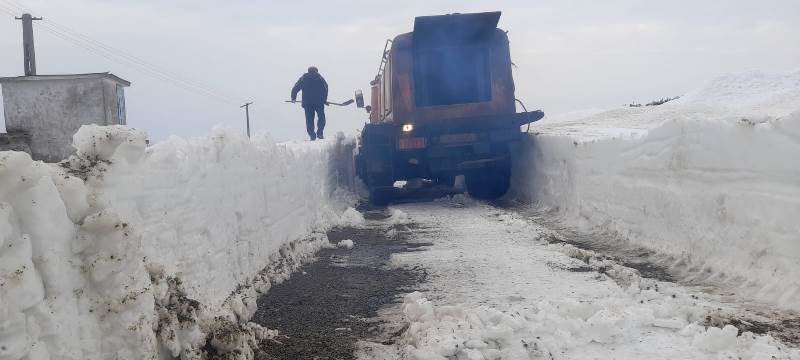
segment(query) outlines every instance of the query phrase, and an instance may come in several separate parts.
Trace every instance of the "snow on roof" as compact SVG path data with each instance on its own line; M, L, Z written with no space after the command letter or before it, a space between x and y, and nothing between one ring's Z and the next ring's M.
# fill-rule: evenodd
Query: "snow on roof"
M124 86L130 86L130 82L108 72L101 73L71 74L40 75L9 77L0 77L0 83L24 81L49 80L61 80L84 79L109 79L118 83Z

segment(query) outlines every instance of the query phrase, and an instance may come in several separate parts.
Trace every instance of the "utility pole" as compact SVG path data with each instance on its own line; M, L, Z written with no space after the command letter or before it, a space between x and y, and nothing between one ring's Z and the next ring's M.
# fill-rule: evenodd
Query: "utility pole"
M15 17L16 20L22 20L23 30L23 40L24 62L24 72L25 76L37 75L36 67L33 28L32 24L33 20L42 20L42 17L34 18L31 14L25 13L20 17Z
M249 110L249 106L254 103L250 102L248 102L243 105L239 107L241 108L245 108L246 113L247 135L249 139L250 137L250 129Z

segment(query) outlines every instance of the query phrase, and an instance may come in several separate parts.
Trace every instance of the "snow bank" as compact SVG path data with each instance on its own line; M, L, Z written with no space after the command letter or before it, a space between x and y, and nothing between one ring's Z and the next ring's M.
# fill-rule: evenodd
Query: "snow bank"
M770 74L759 72L752 72L741 74L732 74L717 78L674 101L674 104L693 105L702 105L714 108L715 112L724 112L730 115L739 116L766 116L781 117L797 111L800 100L800 71L787 74Z
M517 194L532 201L540 207L557 213L564 222L588 231L604 232L670 256L663 261L695 278L738 286L744 295L792 309L800 309L800 224L800 167L797 162L800 151L800 71L786 75L768 75L753 73L717 79L677 101L656 107L615 110L579 120L551 124L543 123L533 128L540 134L528 141L526 154L520 165L529 172L518 171L514 181Z
M340 215L348 205L348 196L336 189L336 171L330 167L331 155L350 145L341 137L333 141L302 144L276 144L266 137L249 139L225 130L214 130L208 138L186 140L177 138L146 149L142 132L130 128L85 126L73 137L78 154L61 164L34 162L26 153L0 152L0 359L114 359L200 358L205 344L230 358L253 358L252 343L275 334L247 322L255 310L255 298L308 259L327 241L323 230L340 222ZM359 221L351 214L345 217L347 222Z

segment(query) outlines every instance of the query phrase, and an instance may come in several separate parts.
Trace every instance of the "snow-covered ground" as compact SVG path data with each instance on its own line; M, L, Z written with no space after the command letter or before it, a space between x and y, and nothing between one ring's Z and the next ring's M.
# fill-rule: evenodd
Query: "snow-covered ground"
M536 124L516 163L511 199L530 206L504 210L463 198L432 203L395 206L392 217L417 224L409 229L410 236L430 245L420 251L398 254L393 259L396 266L424 269L430 275L420 291L406 295L402 306L385 309L383 319L408 325L395 345L364 343L361 358L456 359L723 359L800 359L800 350L765 334L754 334L747 329L764 330L795 318L800 304L800 186L800 72L786 74L747 73L719 78L676 100L660 106L577 112L552 117ZM568 242L614 251L667 269L676 282L641 277L639 272L601 254L577 248Z
M428 280L420 291L407 295L399 308L387 309L383 316L389 321L404 321L409 325L395 345L365 344L360 357L370 359L673 359L800 359L800 350L789 348L767 335L741 334L732 325L716 327L712 319L733 315L739 311L736 305L704 292L698 287L689 287L640 277L637 272L594 253L551 240L560 235L512 211L498 209L466 199L397 206L394 211L404 213L415 225L409 230L412 240L431 244L422 250L393 255L394 266L426 268Z
M335 154L341 154L342 138L328 142L276 144L264 136L250 140L231 131L215 130L206 138L185 140L176 138L146 149L142 132L128 128L85 126L73 137L78 154L62 165L33 162L26 153L0 152L0 359L118 359L199 358L206 342L220 354L227 353L233 358L251 358L249 344L272 333L247 322L255 310L256 296L283 279L327 242L323 231L333 225L360 221L352 209L340 216L353 199L336 188Z
M737 316L737 302L754 299L782 309L800 309L800 170L800 72L780 75L751 73L720 78L676 100L660 106L571 113L537 122L515 169L513 197L531 203L531 211L618 246L637 246L653 250L650 261L669 267L689 284L715 285L734 292L731 303L715 292L640 277L636 272L599 255L551 240L561 235L513 211L495 209L465 198L393 208L388 225L422 224L412 235L432 245L426 250L395 256L397 266L422 266L432 275L422 292L409 294L398 312L409 325L396 346L375 348L390 355L424 359L569 358L799 358L798 352L766 336L743 333L723 324L725 316ZM250 140L220 129L203 139L176 139L146 149L142 132L122 127L85 127L74 137L78 155L62 165L36 163L23 153L0 152L0 359L87 359L200 358L204 344L233 358L251 358L250 344L275 333L249 323L257 295L284 278L327 242L322 231L335 224L356 225L364 221L347 193L335 190L337 182L351 182L352 163L341 141L277 144L262 136ZM360 239L349 239L340 246L360 249Z
M602 233L623 242L655 250L659 256L651 260L667 265L688 278L733 287L741 295L790 309L800 309L800 184L800 72L785 74L750 73L721 77L674 101L655 107L623 108L602 112L593 111L591 116L571 115L545 119L530 128L538 134L528 141L514 179L517 197L534 203L534 208L551 210L568 226L592 233Z

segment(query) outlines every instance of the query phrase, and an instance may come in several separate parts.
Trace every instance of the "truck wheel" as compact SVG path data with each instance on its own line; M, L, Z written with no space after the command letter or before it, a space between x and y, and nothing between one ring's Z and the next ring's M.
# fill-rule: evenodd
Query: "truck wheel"
M382 207L387 205L391 202L393 193L393 184L394 182L391 177L384 174L377 173L368 175L369 200L371 204Z
M374 188L370 188L369 193L369 200L372 205L380 207L383 207L387 205L391 202L393 194L393 187L376 187Z
M441 175L443 176L438 176L433 179L433 183L436 185L440 186L444 186L452 188L455 184L455 180L456 176L454 175Z
M496 170L487 169L483 171L478 171L465 175L465 181L468 193L474 198L482 200L493 200L502 197L509 190L510 184L510 169L504 167Z

